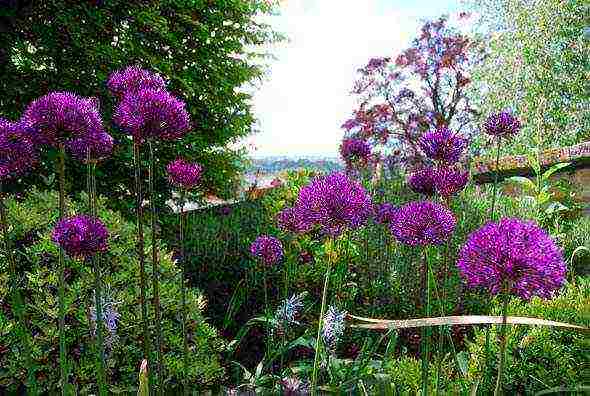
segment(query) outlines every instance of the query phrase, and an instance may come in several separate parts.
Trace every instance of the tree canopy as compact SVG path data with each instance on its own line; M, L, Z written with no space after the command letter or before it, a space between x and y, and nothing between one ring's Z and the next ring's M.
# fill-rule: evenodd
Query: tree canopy
M114 101L107 92L105 84L110 73L131 64L136 64L159 73L167 79L169 90L186 102L194 125L193 131L179 143L157 146L158 169L162 173L166 164L178 155L203 164L206 170L204 177L209 189L222 196L230 194L244 154L238 149L232 149L232 143L252 132L254 120L251 107L251 95L244 88L263 76L267 55L260 50L260 46L282 39L259 17L274 11L273 1L257 0L49 0L45 1L11 0L0 11L0 91L0 116L16 120L30 101L50 91L72 91L81 95L98 97L106 126L110 124ZM131 140L112 126L111 130L117 144L113 157L99 168L109 177L100 177L99 191L112 197L112 204L132 205L132 175ZM53 165L47 159L36 177L38 181L51 179ZM84 177L74 177L71 190L83 190ZM162 199L170 193L163 179L158 188ZM82 175L83 166L68 166L68 172Z

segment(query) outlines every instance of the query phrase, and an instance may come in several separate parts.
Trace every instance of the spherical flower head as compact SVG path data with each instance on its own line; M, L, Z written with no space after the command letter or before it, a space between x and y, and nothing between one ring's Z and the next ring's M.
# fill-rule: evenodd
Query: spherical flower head
M31 102L25 111L23 117L25 123L36 130L42 143L48 144L57 147L61 145L66 145L76 139L81 138L91 133L104 130L99 111L97 98L85 98L69 92L52 92Z
M497 222L489 222L468 236L467 241L460 252L457 264L460 273L469 287L479 287L486 288L490 293L495 294L503 291L529 301L532 296L547 298L552 296L555 290L559 289L565 281L566 267L561 250L555 244L546 232L533 222L514 218L505 218Z
M410 246L441 245L448 239L455 229L456 224L456 220L452 212L447 208L437 203L429 201L414 201L400 207L396 213L395 217L390 226L391 233L401 242Z
M370 161L371 157L371 147L368 142L359 139L351 138L347 138L342 141L340 148L340 152L343 159L348 166L359 165L366 165Z
M490 115L485 122L484 127L486 133L492 136L501 137L509 137L515 135L520 131L521 125L519 120L508 111L501 111L503 112L495 113Z
M190 130L191 126L189 115L185 108L185 103L165 91L153 89L143 89L125 96L114 113L113 121L127 133L133 136L136 141L141 142L152 138L164 140L172 140L181 138Z
M33 168L38 161L38 153L31 138L27 125L21 122L15 123L4 119L0 119L0 181L8 180L16 178L25 174Z
M66 146L70 155L80 161L87 162L89 158L91 162L101 161L107 158L111 155L114 145L114 140L111 135L101 130L94 130L81 137L70 140Z
M424 133L420 138L418 143L420 148L429 159L447 164L451 164L458 161L467 147L467 140L459 134L453 132L449 129L445 127L440 127L435 130Z
M372 207L371 198L361 184L351 179L343 173L339 172L315 178L306 186L301 189L296 204L297 212L306 223L320 228L322 233L336 238L348 229L355 229L363 225L372 213Z
M386 202L375 206L375 221L379 224L389 225L393 221L397 207L390 203Z
M453 167L441 167L435 171L435 188L437 193L445 197L449 197L463 190L467 184L469 179L469 172Z
M184 159L177 159L169 164L167 167L168 178L170 183L175 186L182 189L189 190L197 186L202 176L203 168L199 164L186 162Z
M436 177L434 168L427 167L416 171L411 174L408 179L408 184L411 190L419 194L422 194L428 196L433 196L435 192L435 179Z
M278 213L276 218L278 226L282 231L297 234L303 233L308 231L311 225L304 217L300 212L297 207L290 207L284 209Z
M85 215L79 215L67 218L60 220L53 230L52 236L52 240L62 248L71 258L88 258L100 252L106 251L108 247L108 231L105 225L99 219Z
M109 77L107 83L107 87L113 96L117 97L120 101L127 93L134 93L142 89L166 90L166 84L162 77L157 74L141 68L137 66L128 66L127 68L113 72Z
M310 385L306 382L299 379L295 377L284 377L280 382L283 392L283 396L304 396L310 394Z
M278 263L282 259L283 255L283 247L281 242L277 238L270 236L262 235L257 237L250 247L250 251L253 256L261 260L263 264L270 266Z
M344 333L345 325L345 320L347 313L344 311L340 311L333 306L330 306L327 311L323 319L322 338L327 348L331 351L335 350L339 341Z

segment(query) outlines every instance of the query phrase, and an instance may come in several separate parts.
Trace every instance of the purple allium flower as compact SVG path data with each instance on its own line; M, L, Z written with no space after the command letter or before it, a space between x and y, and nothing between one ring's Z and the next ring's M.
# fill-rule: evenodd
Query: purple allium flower
M340 311L333 306L330 306L327 311L323 319L322 338L327 348L333 351L336 349L337 344L344 333L346 313L345 311Z
M409 176L408 180L408 184L411 190L417 193L425 195L430 196L434 195L435 191L435 185L436 173L433 168L427 167L414 172Z
M113 138L107 132L100 130L94 130L81 137L70 140L67 144L67 148L71 155L78 160L84 162L88 161L88 154L90 154L90 161L98 161L103 160L110 156L112 152L114 144Z
M338 172L325 176L316 177L306 186L301 189L296 203L297 213L308 224L319 227L326 234L332 236L338 236L347 229L354 229L363 225L372 213L372 205L370 197L360 183L352 180L343 173Z
M70 92L52 92L31 102L24 112L23 121L28 125L36 130L42 143L48 144L57 147L62 144L67 145L74 140L86 136L90 133L100 132L104 130L98 107L98 100L94 98L84 98Z
M359 164L365 165L370 161L371 155L371 148L368 142L359 139L351 138L344 138L340 147L340 152L343 159L348 166Z
M284 209L278 213L276 218L278 226L283 231L297 234L307 232L311 226L305 219L298 210L296 206Z
M509 137L516 134L520 131L521 125L518 119L511 114L512 113L505 111L501 111L503 112L495 113L490 115L485 122L484 126L486 133L493 136L502 137Z
M469 178L469 172L461 170L457 168L449 167L442 167L436 170L435 185L436 192L441 195L447 197L455 194L464 189L468 182Z
M137 141L142 142L146 139L155 138L165 140L174 140L182 137L191 129L190 117L185 108L185 103L165 91L153 89L144 89L126 95L121 102L114 113L113 121L126 132L132 135Z
M262 236L257 237L250 247L250 251L253 256L261 260L264 264L269 266L278 263L282 259L283 255L283 247L281 241L274 237L265 235L260 235Z
M137 66L128 66L127 68L113 72L110 76L107 82L107 86L112 95L116 97L120 100L128 93L135 93L140 90L145 89L166 90L166 84L162 77L157 74L141 68Z
M84 258L92 256L99 252L106 251L108 247L107 238L108 240L108 231L104 224L98 219L85 215L79 215L72 217L63 219L58 222L53 231L52 236L52 240L65 250L70 257L77 258Z
M469 287L482 287L488 289L490 293L495 294L504 291L527 300L536 295L545 298L551 297L554 291L560 288L565 281L566 267L561 250L555 244L548 234L534 222L513 218L505 218L497 222L489 222L469 235L467 241L459 253L457 265L462 276Z
M375 206L375 221L379 224L389 225L394 218L397 207L390 203L386 202Z
M429 159L449 164L457 162L460 158L467 146L467 140L459 134L453 132L449 129L445 127L440 127L435 130L424 133L420 138L418 143L421 149Z
M426 201L414 201L400 207L396 213L395 218L390 226L392 234L401 242L410 246L427 245L439 245L448 239L454 230L456 224L456 220L452 212L447 208L437 203Z
M26 173L34 167L38 160L38 154L30 137L30 132L25 124L21 122L15 123L0 118L0 181L16 178Z
M285 377L279 382L282 386L283 390L283 396L302 396L310 394L309 383L301 380L295 377Z
M199 164L186 162L184 159L176 159L176 160L168 164L167 169L169 182L176 187L188 190L194 188L199 182L202 176L203 168Z

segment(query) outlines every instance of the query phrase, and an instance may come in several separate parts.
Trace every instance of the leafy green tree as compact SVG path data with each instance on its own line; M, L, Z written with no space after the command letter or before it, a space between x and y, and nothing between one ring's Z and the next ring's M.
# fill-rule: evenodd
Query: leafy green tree
M178 156L202 163L206 169L204 180L210 190L221 196L232 194L245 153L231 144L253 131L254 118L251 107L251 96L246 88L262 77L268 55L260 50L262 46L282 39L259 17L275 11L275 0L48 0L44 1L8 0L0 4L0 85L0 116L16 120L30 101L52 90L70 90L82 95L99 97L105 124L109 126L117 144L113 157L100 167L98 180L100 193L109 196L111 205L127 211L133 204L131 139L110 125L114 102L107 92L105 83L110 73L131 64L137 64L160 73L167 79L169 90L186 102L194 125L193 131L179 143L157 146L157 172L162 176L167 163ZM42 185L51 181L53 172L51 157L55 153L49 153L31 182ZM72 191L84 190L83 168L72 163L68 167ZM158 192L161 201L169 197L169 188L164 177L159 177Z
M575 144L590 138L590 93L588 82L590 75L590 38L586 32L590 23L590 8L586 0L466 0L480 17L474 24L477 28L476 34L481 35L487 45L487 55L483 63L473 70L470 96L473 97L483 119L491 113L507 108L512 109L521 120L524 128L520 134L510 142L507 152L514 154L524 154L532 148L541 149ZM486 149L484 142L479 141L480 148Z

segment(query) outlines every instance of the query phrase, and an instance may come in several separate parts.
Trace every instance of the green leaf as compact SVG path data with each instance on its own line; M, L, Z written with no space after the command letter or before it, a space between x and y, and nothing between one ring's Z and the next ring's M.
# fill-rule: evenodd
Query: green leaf
M543 180L547 180L548 179L556 172L570 165L571 165L571 161L566 163L559 163L552 166L546 171L544 172L542 176Z
M523 187L529 191L535 191L536 187L535 183L528 178L519 176L515 176L506 179L507 182L513 182L518 184Z
M459 365L459 368L463 376L467 375L468 366L470 358L469 353L465 351L461 351L456 355L457 361Z

